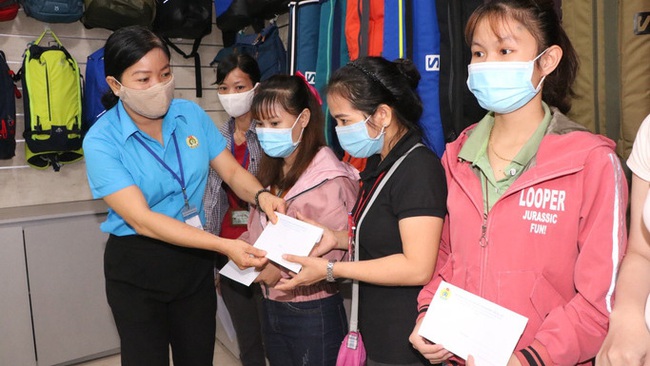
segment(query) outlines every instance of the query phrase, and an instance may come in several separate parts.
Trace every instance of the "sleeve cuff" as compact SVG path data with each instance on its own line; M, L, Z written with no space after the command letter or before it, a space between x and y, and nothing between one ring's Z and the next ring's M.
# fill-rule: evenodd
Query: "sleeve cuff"
M515 355L520 362L522 366L550 366L554 364L549 355L546 349L539 341L535 340L532 344L526 347L515 352Z
M418 311L418 315L416 321L416 322L423 318L425 315L429 307L428 305L424 305L426 306L422 306Z

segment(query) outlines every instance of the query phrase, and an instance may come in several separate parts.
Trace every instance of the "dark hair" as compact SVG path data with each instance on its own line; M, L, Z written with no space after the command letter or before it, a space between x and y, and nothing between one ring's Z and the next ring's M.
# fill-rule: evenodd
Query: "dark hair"
M414 64L409 59L399 59L391 62L381 57L370 57L360 58L335 71L329 81L326 93L338 95L350 102L353 107L367 115L372 115L380 104L385 104L391 107L398 120L400 131L405 129L422 133L418 123L423 111L422 101L416 91L421 76Z
M277 116L275 110L280 107L289 113L297 116L306 108L310 110L310 119L302 134L302 140L297 147L296 158L291 168L285 176L283 172L284 158L274 158L263 154L257 176L263 186L276 185L279 189L286 190L292 187L309 165L321 147L326 145L324 134L324 116L320 105L302 78L288 75L275 75L260 83L253 99L251 109L253 118L260 120L269 119Z
M129 26L118 29L109 36L104 47L104 60L105 76L111 76L121 82L121 78L124 71L136 63L149 52L154 49L159 48L170 58L171 56L168 47L162 39L150 30L142 26ZM102 103L107 110L116 105L119 99L110 90L102 96Z
M542 99L549 104L558 108L561 112L566 113L571 109L571 98L576 96L572 87L576 77L579 64L577 54L561 24L560 20L555 10L553 0L495 0L478 7L470 17L465 32L466 42L471 45L475 29L480 21L487 18L496 35L499 23L505 20L512 19L522 24L532 35L536 39L538 46L538 54L554 44L563 49L563 55L556 69L545 78L542 94Z
M261 73L257 61L251 56L247 54L238 54L234 53L229 55L218 63L216 74L217 72L216 84L221 84L232 70L238 68L248 75L254 85L260 81Z

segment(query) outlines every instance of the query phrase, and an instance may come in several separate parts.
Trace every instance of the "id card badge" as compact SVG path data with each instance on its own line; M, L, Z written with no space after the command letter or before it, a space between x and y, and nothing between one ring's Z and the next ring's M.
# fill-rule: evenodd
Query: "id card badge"
M201 230L203 230L203 228L200 217L196 208L196 207L189 205L191 206L185 206L183 209L182 213L185 223Z
M247 225L249 217L249 211L247 210L232 210L231 213L231 225L234 226L243 226Z

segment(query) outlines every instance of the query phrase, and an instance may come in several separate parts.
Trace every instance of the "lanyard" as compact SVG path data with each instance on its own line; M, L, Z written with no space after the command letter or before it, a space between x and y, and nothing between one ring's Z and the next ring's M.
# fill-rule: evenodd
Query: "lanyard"
M249 150L247 142L245 140L246 147L244 156L243 160L241 164L244 169L247 169L249 164ZM235 154L235 147L234 130L231 134L231 151L232 154L236 159Z
M386 173L386 170L378 176L370 190L366 194L366 190L362 190L362 191L355 207L353 210L354 214L352 218L352 222L354 223L358 222L358 220L368 201L374 191Z
M180 170L180 177L147 145L145 144L137 134L132 135L154 158L166 169L170 172L176 181L180 184L182 191L186 207L189 208L189 201L186 193L186 189L183 168L182 162L179 149L175 135L173 131L172 135L179 166Z
M354 208L353 207L353 212L348 213L348 255L350 261L354 260L354 250L358 250L353 243L356 230L356 224L360 217L373 193L387 172L385 171L378 176L370 190L366 194L366 190L362 190L360 196L357 201Z

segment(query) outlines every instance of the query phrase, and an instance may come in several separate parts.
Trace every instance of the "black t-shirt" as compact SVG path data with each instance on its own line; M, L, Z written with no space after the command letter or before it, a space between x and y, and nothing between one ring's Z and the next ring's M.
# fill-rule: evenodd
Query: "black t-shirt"
M359 251L360 260L374 259L403 252L398 223L400 219L418 216L432 216L444 218L446 211L446 201L447 191L444 171L439 159L432 151L424 147L417 147L409 154L386 183L365 216L359 228ZM360 282L359 324L369 358L375 361L385 363L415 363L421 360L410 344L408 338L415 324L417 313L417 297L422 286L381 286ZM365 205L364 198L371 196L377 180L385 174L397 159L403 155L420 140L419 135L409 133L400 140L383 161L376 155L368 159L366 167L361 176L362 186L357 206ZM359 212L364 207L355 207L355 218Z

